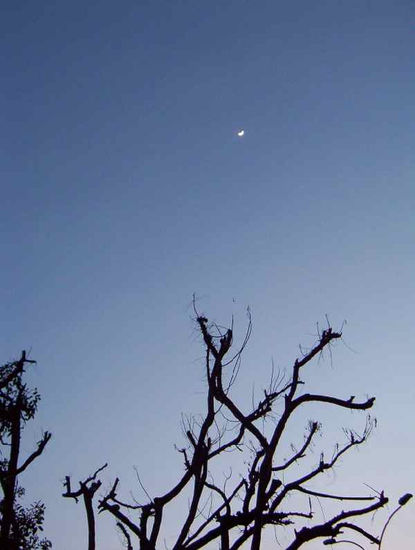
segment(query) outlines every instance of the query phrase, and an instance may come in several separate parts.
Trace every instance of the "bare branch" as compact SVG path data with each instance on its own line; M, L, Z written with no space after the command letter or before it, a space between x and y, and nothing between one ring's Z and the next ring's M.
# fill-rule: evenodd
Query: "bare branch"
M35 459L41 455L44 449L52 436L51 432L45 431L41 440L37 443L38 447L24 462L17 470L16 472L18 475L24 471Z
M348 501L346 500L355 501L371 501L377 498L373 496L351 496L335 495L314 491L305 488L300 486L296 486L294 490L313 496L343 501Z
M127 550L133 550L133 547L131 542L131 538L127 530L121 522L117 522L116 524L123 534L126 540L127 544Z
M281 466L274 467L271 469L275 472L284 470L288 468L295 462L299 459L305 456L305 452L309 446L311 442L313 437L319 428L319 424L316 422L311 422L310 430L304 443L300 450L283 465Z
M368 507L354 510L344 511L322 524L317 525L313 527L303 527L300 531L296 532L295 540L287 547L287 550L296 550L309 541L317 538L326 537L336 537L339 533L341 529L341 525L344 524L343 520L352 517L364 515L373 512L387 504L388 499L382 495L377 501L377 502Z
M364 410L368 409L372 407L375 401L375 396L363 402L358 403L353 402L353 396L347 400L344 400L329 396L323 395L304 394L299 397L293 401L293 407L297 407L306 402L322 402L332 404L341 407L356 410Z

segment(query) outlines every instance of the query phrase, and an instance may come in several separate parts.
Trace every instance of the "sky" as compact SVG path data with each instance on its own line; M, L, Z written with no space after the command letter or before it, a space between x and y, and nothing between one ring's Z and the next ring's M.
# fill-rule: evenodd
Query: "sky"
M247 323L246 308L252 309L253 333L242 363L238 395L249 396L268 384L272 363L288 369L299 352L298 345L312 345L327 315L334 328L343 327L344 340L333 349L333 359L316 363L311 382L340 397L375 395L378 428L365 447L345 460L336 475L350 487L366 491L364 483L387 492L393 504L404 492L414 492L414 388L413 319L414 287L415 3L410 0L258 0L227 0L19 1L5 0L0 21L1 77L0 95L1 285L0 353L5 363L27 348L38 362L27 377L43 396L36 419L27 429L23 447L28 453L45 429L52 431L53 440L22 482L33 500L42 499L47 506L45 532L59 550L73 550L87 546L82 506L61 497L64 475L82 480L105 462L110 464L102 479L107 489L118 474L124 491L140 495L133 467L137 467L148 491L161 492L179 476L183 466L173 444L182 444L181 413L201 413L204 407L203 347L195 326L192 299L194 292L200 312L226 326L234 316L236 337L242 338ZM414 504L409 504L391 523L382 550L411 548ZM111 519L101 514L98 524L98 550L113 550L121 546ZM339 419L338 432L328 429L328 447L341 438L343 425L362 425L363 418L346 414ZM331 411L322 406L315 414L323 422L330 422ZM302 435L300 423L288 434L294 440Z

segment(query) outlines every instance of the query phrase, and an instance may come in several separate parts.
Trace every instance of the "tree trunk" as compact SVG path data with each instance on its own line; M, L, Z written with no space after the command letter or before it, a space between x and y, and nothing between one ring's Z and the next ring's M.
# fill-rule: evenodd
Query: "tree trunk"
M16 475L18 464L18 460L20 448L21 426L21 416L20 399L18 398L11 412L11 441L10 456L8 464L7 472L3 479L2 484L4 494L0 538L2 548L9 548L11 543L10 538L10 533L14 512L14 506L16 487Z
M95 550L95 521L92 502L92 498L87 489L83 494L86 511L87 516L88 528L88 550Z

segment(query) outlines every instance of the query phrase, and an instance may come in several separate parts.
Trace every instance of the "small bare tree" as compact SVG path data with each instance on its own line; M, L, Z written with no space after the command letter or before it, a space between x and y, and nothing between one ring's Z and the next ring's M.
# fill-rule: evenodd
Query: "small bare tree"
M185 426L187 445L179 450L183 457L184 473L176 484L166 492L142 504L123 502L117 495L119 481L118 477L109 491L99 499L98 509L112 515L124 535L128 548L132 550L134 538L141 550L156 550L162 546L160 540L166 511L177 502L178 495L185 494L189 497L189 505L171 548L175 550L200 550L215 543L223 550L237 550L242 547L258 550L263 546L265 530L271 526L277 534L282 528L287 534L286 550L295 550L316 539L323 539L324 544L342 543L341 534L349 532L380 549L383 532L378 536L359 525L358 519L384 507L389 501L383 493L358 496L330 493L314 487L321 475L333 468L344 455L367 440L374 423L368 415L364 430L359 434L352 430L345 430L346 440L342 445L336 444L329 459L322 452L317 461L310 452L321 426L317 421L310 421L298 449L292 445L290 457L281 460L282 439L287 431L287 424L296 412L312 403L349 410L366 411L372 408L375 398L356 400L354 396L344 398L302 391L303 385L301 374L323 350L327 349L342 336L329 326L321 332L315 345L294 361L290 375L274 378L262 398L246 413L231 395L231 389L239 370L241 354L251 334L251 318L242 347L232 354L233 329L224 330L197 313L197 323L205 349L205 364L207 384L206 412L200 421L190 419ZM246 471L227 476L225 483L215 481L215 463L228 456L231 451L245 453ZM326 499L335 503L347 503L350 507L338 511L320 521L314 509L315 499ZM400 507L412 497L408 494L400 499ZM298 463L307 464L304 472L298 473ZM71 496L70 481L66 478L67 496ZM96 484L95 475L88 479ZM348 541L362 548L362 544Z
M105 464L97 470L93 474L83 481L79 481L79 487L76 491L72 490L70 476L66 476L64 486L66 490L62 496L68 498L72 498L77 502L80 497L82 496L85 508L87 518L88 530L88 550L95 550L95 518L93 508L93 499L97 491L101 485L101 481L97 479L97 475L108 466Z

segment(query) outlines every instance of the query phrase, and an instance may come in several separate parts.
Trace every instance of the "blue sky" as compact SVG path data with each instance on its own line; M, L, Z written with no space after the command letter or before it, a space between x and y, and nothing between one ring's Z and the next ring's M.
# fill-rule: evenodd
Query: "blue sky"
M200 412L203 407L202 347L192 322L191 297L195 291L201 311L224 324L234 315L239 332L244 332L246 305L253 309L253 333L241 373L241 395L268 382L272 359L286 368L296 356L299 343L310 344L326 313L336 327L346 319L345 338L351 349L338 345L333 361L317 366L315 381L335 393L343 388L355 395L376 395L379 429L367 446L343 466L346 478L387 489L393 499L414 488L413 450L414 375L413 360L414 244L414 124L415 70L414 3L408 0L296 1L169 1L4 2L1 21L1 236L1 359L6 362L28 347L40 364L29 377L44 396L35 425L27 437L27 450L44 428L54 432L53 443L25 481L32 498L43 498L48 507L46 530L58 549L81 548L85 537L81 507L60 498L61 481L67 473L80 479L107 460L111 464L107 484L117 475L134 486L134 464L156 493L182 469L172 445L181 441L180 412ZM411 505L392 524L384 548L410 548ZM113 550L118 540L111 523L102 518L99 550ZM235 135L241 127L247 131L242 140Z

